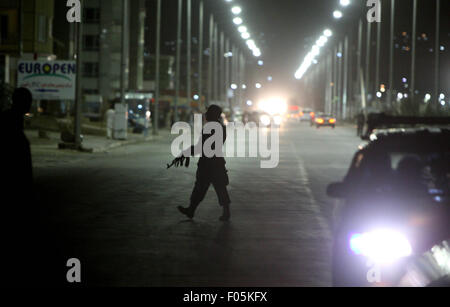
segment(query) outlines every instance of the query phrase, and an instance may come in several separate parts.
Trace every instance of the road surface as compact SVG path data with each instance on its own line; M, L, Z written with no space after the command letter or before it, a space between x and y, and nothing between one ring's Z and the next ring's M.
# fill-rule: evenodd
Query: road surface
M52 156L44 152L35 153L34 159L36 188L40 206L46 209L63 256L79 258L82 266L82 284L89 286L182 286L187 287L220 286L331 286L330 252L332 229L330 221L333 203L325 194L327 184L341 179L345 174L353 155L361 141L355 137L356 132L349 127L315 129L308 126L295 124L284 128L280 135L280 163L276 169L261 169L259 158L228 158L232 204L232 222L224 224L218 221L221 211L212 188L200 208L194 221L188 221L175 210L178 205L188 206L190 193L194 183L195 160L190 169L165 169L165 165L170 159L170 139L119 148L108 153L91 155L74 153L63 153Z

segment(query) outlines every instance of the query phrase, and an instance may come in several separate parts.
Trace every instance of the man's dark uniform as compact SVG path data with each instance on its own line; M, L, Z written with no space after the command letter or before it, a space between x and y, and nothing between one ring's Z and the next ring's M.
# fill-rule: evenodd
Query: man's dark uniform
M213 137L216 132L213 128L212 133L208 134L202 131L202 138L196 146L191 147L191 149L183 153L184 156L193 156L198 153L202 153L201 157L199 160L195 186L192 193L190 201L190 207L186 209L181 207L178 208L181 212L191 218L194 216L195 211L206 195L206 194L211 184L214 188L218 197L219 203L224 209L224 213L220 220L224 221L229 220L230 216L229 206L231 202L227 189L229 182L228 173L226 167L226 162L222 155L219 157L215 156L211 157L206 157L204 150L204 144L209 138ZM223 134L223 144L226 140L226 127L220 124ZM207 112L207 120L219 122L219 117L213 116L214 120L208 119L209 114ZM217 107L216 113L221 113L221 109ZM211 106L208 112L213 108L216 106ZM211 149L215 150L215 143ZM222 147L218 152L222 153Z

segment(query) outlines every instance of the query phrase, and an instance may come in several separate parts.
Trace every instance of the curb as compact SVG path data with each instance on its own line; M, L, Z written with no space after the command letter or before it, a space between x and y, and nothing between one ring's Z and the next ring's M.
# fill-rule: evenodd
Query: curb
M126 146L131 145L148 142L153 141L159 139L159 137L151 136L141 139L120 141L118 141L113 143L102 147L94 148L84 148L83 151L90 153L103 153L108 151L114 149Z

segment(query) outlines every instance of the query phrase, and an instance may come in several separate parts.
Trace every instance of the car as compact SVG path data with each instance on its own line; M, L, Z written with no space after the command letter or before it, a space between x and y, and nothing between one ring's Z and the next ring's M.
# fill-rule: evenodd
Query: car
M288 121L295 122L299 122L301 118L304 114L300 112L300 107L295 105L292 105L288 107L288 110L286 114L286 118Z
M446 118L449 126L441 127L428 127L376 129L370 134L369 142L359 148L343 181L328 185L327 195L337 200L333 216L332 278L334 286L384 286L417 285L418 268L432 274L420 282L423 287L444 280L448 283L450 271L448 263L450 256L450 225L450 118ZM424 268L425 259L429 259L433 253L439 253L437 263ZM395 118L389 117L390 124L395 123ZM420 119L414 122L420 125ZM396 123L406 122L401 119Z
M315 117L315 113L312 109L306 108L302 110L300 114L300 122L311 122L311 120Z
M330 114L318 113L314 120L316 128L318 129L321 127L327 127L325 126L331 127L334 129L337 121L335 117Z

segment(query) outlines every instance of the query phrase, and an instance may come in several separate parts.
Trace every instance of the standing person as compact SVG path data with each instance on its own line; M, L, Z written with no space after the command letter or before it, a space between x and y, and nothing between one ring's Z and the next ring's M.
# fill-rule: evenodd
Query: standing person
M366 119L363 111L361 111L357 116L357 136L362 136L365 123Z
M0 117L2 149L0 153L0 173L2 177L0 188L0 194L2 198L2 214L1 231L3 235L2 242L2 252L0 256L0 260L3 265L2 276L3 282L13 287L31 284L36 281L32 277L30 281L26 276L43 276L44 272L40 271L38 267L47 265L43 261L48 245L42 244L47 240L42 231L42 215L34 199L32 163L30 144L24 132L24 115L30 112L32 101L32 94L28 89L18 88L13 92L11 109L2 113ZM36 265L26 266L31 258ZM44 279L38 281L44 283Z
M108 139L112 139L113 138L114 124L115 112L113 102L112 104L111 102L110 107L106 113L106 119L107 133L107 137Z
M215 136L215 134L220 132L213 129L214 133L206 133L204 128L202 132L202 137L196 145L183 152L182 156L173 161L178 164L186 158L193 156L197 153L201 152L202 154L199 160L195 186L190 199L190 206L186 208L179 206L178 210L189 218L193 218L196 210L206 195L211 184L212 184L217 194L220 206L223 208L223 213L219 220L224 222L229 221L231 217L230 210L231 201L228 192L227 187L229 184L228 172L225 167L226 162L223 156L222 147L217 151L216 148L212 148L216 152L222 152L220 156L214 155L211 157L205 156L205 150L204 146L208 139ZM226 140L226 129L220 121L221 120L222 110L219 106L211 105L204 116L207 122L212 122L219 123L222 130L223 140L223 144L215 144L215 146L222 146Z

